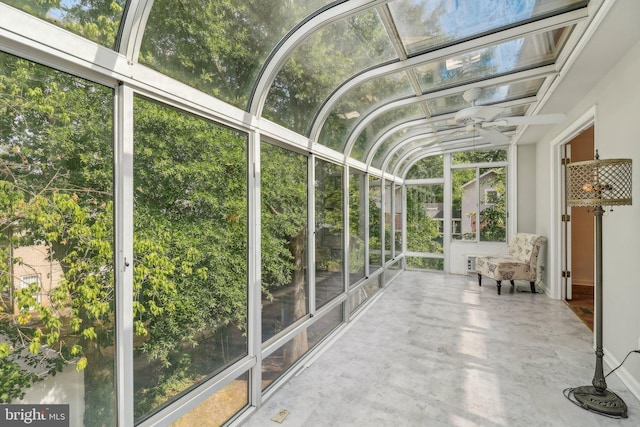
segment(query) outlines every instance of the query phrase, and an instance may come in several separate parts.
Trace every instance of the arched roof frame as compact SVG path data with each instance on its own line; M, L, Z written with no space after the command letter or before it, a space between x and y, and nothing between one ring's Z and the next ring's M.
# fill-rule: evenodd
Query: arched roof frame
M406 145L407 144L418 141L423 141L416 145L422 149L428 147L439 146L438 142L438 138L434 135L429 136L427 135L420 134L418 135L414 135L405 139L404 141ZM392 158L395 153L402 148L398 146L394 146L389 152L382 164L382 170L385 171Z
M481 139L479 141L476 136L465 136L465 137L444 142L440 144L435 144L431 141L427 141L423 144L418 144L403 154L393 162L393 156L401 149L405 146L413 142L419 138L414 138L410 141L404 140L386 155L381 168L386 173L397 174L399 166L408 158L425 154L422 158L437 155L462 151L470 151L489 148L495 149L506 148L509 144L496 145ZM506 131L504 135L513 135L515 131ZM425 147L429 147L425 152ZM388 171L389 167L393 170ZM471 146L468 142L472 142Z
M555 76L557 73L557 67L553 64L539 67L489 79L478 82L470 83L414 97L399 99L377 107L366 113L353 129L346 140L342 151L346 156L350 156L353 147L359 136L371 122L383 114L401 107L419 103L432 99L451 95L459 93L471 88L480 86L485 87L507 83L514 83L521 81L544 77ZM441 115L429 118L430 121L437 121L451 117L453 115ZM498 106L507 106L509 103L499 103ZM532 98L527 98L528 102L532 102Z
M499 31L489 35L476 38L429 52L411 57L405 60L383 65L363 72L346 81L332 93L319 110L312 124L309 136L311 140L317 140L320 132L329 115L341 98L357 86L369 80L402 71L409 70L424 63L443 59L493 45L497 43L516 39L525 36L552 30L575 24L588 18L588 8L582 8L518 26ZM443 91L436 91L438 96L442 96Z
M413 135L419 133L428 135L433 128L431 124L433 120L425 118L418 118L412 117L401 119L388 125L375 135L373 139L374 143L370 148L365 150L363 154L367 165L370 165L372 160L375 155L375 150L396 133L406 129ZM445 117L441 116L440 120L445 119ZM405 137L409 137L408 133Z
M447 150L440 153L435 153L431 151L427 150L426 152L414 153L408 158L403 158L399 165L406 161L404 168L400 171L397 170L404 181L407 180L406 176L407 174L415 164L424 159L432 156L445 154L451 151ZM478 148L491 148L490 144L489 146L482 146L468 147L462 150L456 150L456 152L471 151L475 150ZM496 146L497 149L502 148Z
M320 29L333 22L355 14L359 12L387 2L389 0L343 0L329 5L315 14L311 15L288 33L276 47L265 63L259 74L249 100L248 112L256 116L261 116L269 90L277 74L294 50L310 36Z
M400 61L395 61L364 72L344 82L325 102L320 110L330 114L330 105L335 106L341 96L360 83L374 77L395 72L399 69L406 70L426 62L486 46L502 41L549 30L585 20L588 16L587 7L531 22L472 39ZM269 57L256 83L256 89L251 105L258 106L261 111L270 87L277 73L295 48L312 34L331 23L368 9L377 8L383 20L387 21L390 17L383 12L387 10L386 1L380 0L345 0L334 2L317 11L302 22L285 36ZM123 56L112 61L118 62L118 66L112 66L112 76L122 73L123 80L143 83L145 73L139 74L136 66L143 34L154 0L130 0L126 5L116 44L117 52ZM416 103L438 96L445 96L449 92L461 92L467 87L491 85L494 80L491 79L432 92L428 95L407 98ZM389 106L379 106L373 114L367 114L362 120L369 122L380 112L386 112ZM389 36L398 51L403 49L396 33L389 31ZM344 163L350 163L349 155L352 147L342 152ZM317 120L313 123L316 139L321 128L321 122ZM554 74L560 65L548 65L548 74ZM508 76L498 77L506 81L517 78L519 72ZM97 54L96 66L101 62L113 62ZM315 138L308 138L308 144L317 145ZM522 72L539 72L542 67ZM371 168L370 161L364 164L367 170ZM240 114L234 114L235 122L239 120ZM545 85L550 85L554 78L550 78ZM372 156L376 153L366 153L367 157ZM354 132L349 138L357 138ZM445 115L440 115L437 119L443 119ZM562 63L559 57L556 64ZM258 95L261 100L257 105ZM428 110L424 116L428 117Z
M129 62L137 62L138 57L141 46L142 40L147 22L154 0L131 0L126 3L126 8L123 14L123 18L116 41L115 50L126 57Z
M394 133L404 129L416 128L416 131L424 131L428 134L431 132L425 128L432 123L438 121L446 120L450 118L454 117L454 113L451 113L430 118L415 119L408 121L397 121L384 128L379 134L374 137L374 143L369 149L365 150L365 162L369 167L377 154L377 149L384 144L385 140L393 135ZM537 97L534 96L501 103L495 105L507 108L529 104L537 101ZM439 135L446 135L459 131L464 128L461 126L439 132ZM403 140L398 140L395 145L402 145L406 142ZM416 135L414 133L410 135ZM409 134L404 137L409 136Z
M455 152L468 151L491 148L496 149L505 148L508 146L499 146L484 142L480 142L470 147L466 142L474 139L470 137L463 140L456 140L444 147L440 146L425 149L426 144L420 144L405 153L397 159L390 173L395 176L400 176L404 180L410 166L405 166L401 171L400 168L408 159L411 159L407 165L414 163L411 163L427 157ZM392 154L386 158L383 167L383 171L388 168L393 156Z
M421 137L428 138L438 137L460 131L458 127L438 132L432 128L428 129L427 127L429 123L414 128L408 123L404 123L396 127L396 131L407 129L407 133L397 140L394 145L387 148L384 154L388 153L397 148L401 148L404 144L410 143ZM367 151L368 155L365 161L368 167L373 167L373 161L377 153L375 149L371 149ZM378 139L377 144L381 145L386 141L383 139ZM426 121L429 119L424 119L422 120Z

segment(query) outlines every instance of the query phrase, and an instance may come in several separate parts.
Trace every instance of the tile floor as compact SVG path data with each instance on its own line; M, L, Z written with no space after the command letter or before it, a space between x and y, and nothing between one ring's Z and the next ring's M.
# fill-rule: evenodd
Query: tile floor
M525 293L529 283L516 284L516 290L504 285L502 295L498 296L492 284L478 287L474 277L408 271L404 273L389 286L382 297L348 328L344 334L309 367L294 377L245 422L245 427L319 427L336 426L355 427L454 426L509 427L528 426L588 427L595 426L640 427L640 403L613 374L607 378L608 388L621 396L629 406L629 419L613 419L589 412L574 405L563 396L564 388L591 384L595 361L592 345L592 333L564 302L553 300L542 294ZM281 424L271 420L282 408L290 412Z

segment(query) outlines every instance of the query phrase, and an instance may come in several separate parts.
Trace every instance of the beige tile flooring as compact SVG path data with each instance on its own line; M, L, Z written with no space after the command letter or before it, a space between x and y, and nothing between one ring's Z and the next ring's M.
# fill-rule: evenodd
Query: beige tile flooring
M378 427L430 426L533 427L538 426L579 427L602 426L640 427L640 404L614 374L607 378L608 387L622 397L629 407L629 419L613 419L589 412L574 405L562 395L565 388L591 384L595 362L592 343L592 333L564 302L550 299L546 295L526 293L528 282L516 283L516 289L506 286L499 297L490 283L478 288L475 277L409 271L401 274L343 335L310 366L289 381L244 423L247 427L312 426ZM290 412L281 424L271 420L282 408Z

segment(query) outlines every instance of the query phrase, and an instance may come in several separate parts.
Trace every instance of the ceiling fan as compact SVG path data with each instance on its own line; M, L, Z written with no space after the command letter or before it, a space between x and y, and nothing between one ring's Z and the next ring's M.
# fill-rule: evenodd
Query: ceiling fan
M495 145L500 145L507 144L511 139L492 127L497 126L542 125L553 124L560 123L566 119L566 115L562 114L549 114L539 115L502 117L506 110L505 108L496 106L475 106L476 102L481 96L483 92L483 88L471 88L463 93L463 98L472 105L457 112L454 117L457 124L466 126L467 131L476 131L486 140Z

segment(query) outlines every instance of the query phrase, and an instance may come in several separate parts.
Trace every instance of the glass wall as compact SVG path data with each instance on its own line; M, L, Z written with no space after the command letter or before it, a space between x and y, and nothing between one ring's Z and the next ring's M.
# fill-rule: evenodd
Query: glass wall
M478 224L480 241L505 242L507 237L506 183L506 167L498 167L494 168L479 168L479 219L480 223Z
M363 283L362 285L357 286L354 290L350 291L349 296L349 300L350 308L351 312L355 312L359 308L370 298L379 291L382 285L383 285L382 281L383 275L379 275L373 279Z
M210 396L193 410L175 422L171 424L171 427L191 427L202 424L205 419L206 425L217 426L221 426L242 409L248 405L249 399L249 376L247 372Z
M315 257L316 309L320 307L344 291L343 246L344 215L343 202L343 167L318 159L315 162Z
M261 269L262 285L262 340L266 341L309 313L308 297L307 256L308 190L308 157L268 143L262 143L261 148L262 169L261 174L262 251Z
M134 285L134 392L135 417L139 420L171 402L196 385L208 379L247 353L247 154L247 135L142 98L136 98L134 104L134 250L135 256Z
M290 340L279 348L274 352L263 359L262 370L262 388L266 389L285 373L301 358L310 350L318 344L333 330L343 322L343 305L339 304L329 312L325 313L312 324L298 333Z
M393 209L393 198L392 183L388 181L385 181L384 192L384 263L392 259L393 236L392 233Z
M353 285L365 277L365 253L366 223L365 218L366 196L366 187L367 183L365 174L352 168L349 173L349 185L348 189L349 193L349 284Z
M452 239L467 241L494 241L505 242L507 237L506 184L506 150L494 150L492 151L476 151L460 153L455 153L452 157L453 168L451 172L452 186Z
M477 210L478 187L477 172L476 168L465 168L451 170L452 190L452 204L451 208L452 222L452 240L465 240L476 241L475 224L475 214Z
M0 52L0 219L0 402L33 404L43 402L70 405L70 424L75 425L115 425L114 341L115 323L113 249L113 90Z
M444 238L443 222L444 216L444 184L427 184L423 185L407 185L407 266L411 268L438 270L444 270L444 260L442 256L444 252L443 242Z
M416 162L406 174L406 179L410 182L406 187L406 209L407 267L411 268L444 271L444 221L445 217L444 198L444 155L426 157Z
M382 266L383 259L382 258L381 225L382 205L382 192L381 179L370 175L369 178L369 200L368 204L369 208L369 270L370 274Z
M69 390L58 403L70 404L73 426L116 425L115 339L116 335L113 196L114 156L113 90L1 53L0 74L7 93L29 93L29 97L4 97L0 123L1 139L0 248L1 326L5 337L0 346L3 367L0 371L2 402L40 403L62 383ZM133 346L124 360L131 361L133 377L132 399L136 424L152 418L248 355L248 231L248 134L137 94L131 104L133 121L133 258ZM344 292L346 268L344 261L345 188L349 190L349 283L355 287L348 303L355 311L382 287L382 275L365 284L365 240L371 240L369 268L373 271L382 267L381 226L383 202L387 204L387 253L400 252L400 225L391 218L400 216L401 187L387 182L384 202L379 179L351 168L347 187L343 167L318 158L315 163L315 307L318 311L312 323L263 359L264 388L269 386L344 321L345 306L331 303ZM277 341L292 325L309 314L308 251L308 156L265 142L261 145L261 212L262 342ZM190 425L207 414L216 413L215 423L224 424L249 404L249 372L244 372L172 423L176 426ZM398 272L398 262L390 268Z
M394 220L394 234L393 238L394 244L394 255L397 256L402 253L402 243L403 217L402 212L403 214L402 186L394 183L394 206L393 210Z

